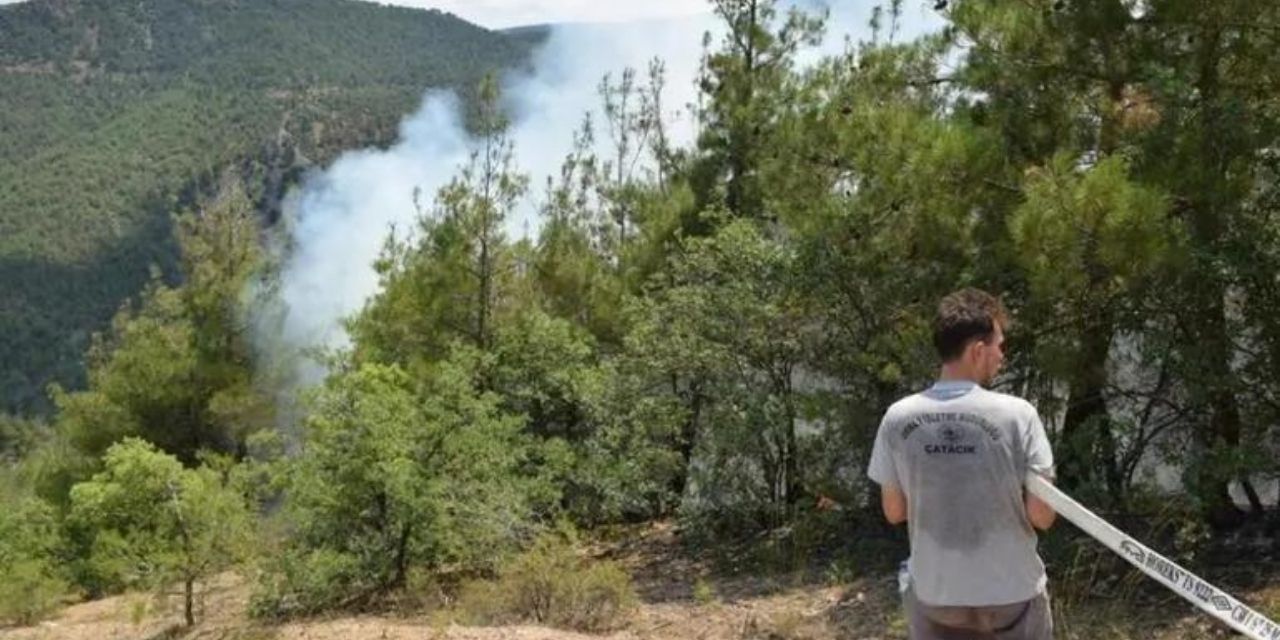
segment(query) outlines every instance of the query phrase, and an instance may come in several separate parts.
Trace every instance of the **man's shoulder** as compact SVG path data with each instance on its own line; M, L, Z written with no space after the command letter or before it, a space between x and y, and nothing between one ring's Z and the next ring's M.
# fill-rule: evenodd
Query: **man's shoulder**
M921 409L924 405L926 398L923 393L918 392L900 398L889 406L885 413L885 417L891 419L909 415Z
M1036 415L1037 411L1033 404L1019 396L986 389L979 389L982 401L988 403L1001 409L1016 414L1021 417Z

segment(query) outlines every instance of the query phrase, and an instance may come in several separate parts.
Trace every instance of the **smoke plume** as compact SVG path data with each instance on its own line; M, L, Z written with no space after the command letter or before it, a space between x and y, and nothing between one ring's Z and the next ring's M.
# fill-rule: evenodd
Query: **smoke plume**
M282 374L289 386L319 382L325 370L311 358L297 356L309 349L341 349L348 340L341 321L359 311L378 287L373 265L391 228L412 229L418 214L414 201L415 190L422 194L422 204L429 207L436 191L450 180L467 158L472 142L462 125L458 98L449 93L428 91L420 108L401 123L397 142L387 150L371 149L347 152L324 170L312 173L286 197L282 269L273 300L256 319L256 339L264 360L293 370ZM531 73L503 78L504 103L509 107L517 166L530 176L531 190L517 212L506 221L508 238L536 234L539 224L536 214L547 175L557 172L585 115L592 112L594 122L602 123L597 87L605 73L617 78L625 68L635 69L640 82L651 59L660 58L666 67L664 98L667 131L676 145L689 145L695 133L688 105L696 99L695 80L703 53L703 35L710 32L713 49L719 46L721 28L709 13L703 16L642 23L556 26L534 57ZM807 10L828 8L830 19L824 44L800 58L802 63L844 50L846 37L854 41L868 37L869 4L799 0L798 6ZM937 17L907 8L899 38L904 39L931 27Z

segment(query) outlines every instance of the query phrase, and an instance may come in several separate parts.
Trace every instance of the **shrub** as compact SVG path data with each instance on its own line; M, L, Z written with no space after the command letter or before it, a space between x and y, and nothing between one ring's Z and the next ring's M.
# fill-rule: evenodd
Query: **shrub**
M0 576L0 619L24 625L32 623L44 617L59 606L62 596L68 592L68 585L61 579L57 577L46 560L29 558L16 561L5 568Z
M257 618L286 618L292 616L314 614L326 609L340 608L349 604L353 594L370 594L369 586L359 586L360 567L357 557L328 549L319 549L306 552L290 551L268 561L250 600L250 615Z
M0 503L0 620L21 624L29 624L43 617L57 607L62 597L69 589L54 560L61 542L57 520L52 507L40 500L28 498L8 504Z
M242 558L251 541L251 514L243 496L223 483L219 473L211 468L185 469L177 459L134 437L109 447L103 461L105 469L89 480L72 487L68 520L72 530L88 552L86 567L103 584L160 588L177 581L184 591L184 618L186 626L194 625L196 585Z
M581 631L596 632L613 630L622 626L635 606L637 599L629 575L616 563L587 561L576 555L571 538L555 534L543 534L530 549L514 559L493 582L472 582L464 587L459 599L464 617L474 623L498 624L525 621Z
M288 499L281 519L291 532L278 557L267 562L251 613L273 617L366 606L403 592L414 567L445 567L471 572L490 570L504 549L516 548L531 520L530 495L538 492L521 467L529 446L520 432L521 418L502 412L497 397L475 387L478 354L460 351L456 361L439 363L434 375L419 381L399 367L367 364L331 378L315 397L307 422L303 450L286 465L282 477Z
M706 579L700 577L695 582L692 589L692 596L695 602L700 605L707 605L716 601L716 595L714 589Z

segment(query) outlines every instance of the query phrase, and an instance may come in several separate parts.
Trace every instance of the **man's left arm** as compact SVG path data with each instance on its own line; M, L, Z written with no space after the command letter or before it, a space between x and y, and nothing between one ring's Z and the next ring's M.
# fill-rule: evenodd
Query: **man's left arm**
M889 523L895 525L907 522L908 518L908 507L906 495L899 487L885 484L881 488L881 500L884 516Z
M873 446L870 462L868 466L868 477L880 485L882 510L887 521L891 524L900 524L907 521L907 502L905 494L902 490L897 471L890 449L888 434L890 422L887 413L878 430Z

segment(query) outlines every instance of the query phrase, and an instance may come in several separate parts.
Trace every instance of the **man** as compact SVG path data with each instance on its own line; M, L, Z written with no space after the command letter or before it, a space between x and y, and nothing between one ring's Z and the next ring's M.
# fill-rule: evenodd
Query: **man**
M1029 470L1051 477L1054 460L1036 408L1023 399L986 390L1002 365L1007 312L995 297L973 288L949 294L940 302L934 328L934 344L943 363L938 381L929 389L896 402L886 412L876 437L867 475L881 486L883 513L891 524L908 523L911 552L904 600L911 640L995 639L1006 640L1051 640L1052 626L1043 564L1037 553L1035 529L1048 529L1056 516L1050 507L1024 490L1023 479Z

